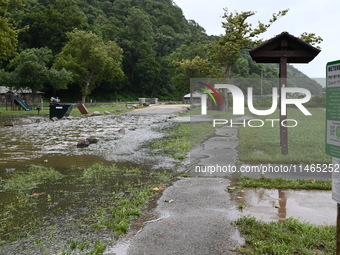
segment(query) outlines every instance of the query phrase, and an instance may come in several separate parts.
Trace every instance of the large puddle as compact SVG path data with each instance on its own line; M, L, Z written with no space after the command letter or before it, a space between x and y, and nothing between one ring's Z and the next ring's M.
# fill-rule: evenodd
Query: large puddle
M337 209L336 202L333 201L331 191L299 190L281 190L257 188L255 189L244 189L244 196L238 198L239 202L243 203L245 206L242 211L242 215L250 215L255 217L259 220L268 222L271 221L281 221L291 217L314 224L321 225L335 225Z

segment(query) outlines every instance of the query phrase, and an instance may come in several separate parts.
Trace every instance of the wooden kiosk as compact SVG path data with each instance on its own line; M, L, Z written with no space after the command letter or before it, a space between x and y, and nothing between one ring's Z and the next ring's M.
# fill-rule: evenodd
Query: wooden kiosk
M316 48L309 44L298 38L293 36L287 32L282 32L282 33L253 49L249 51L250 54L253 60L258 63L279 63L279 80L280 88L287 86L287 63L308 63L314 59L320 52L321 50ZM288 132L287 127L280 125L280 137L281 153L287 156L288 152ZM288 118L286 116L282 116L280 110L280 123ZM280 96L280 103L281 101L281 94Z

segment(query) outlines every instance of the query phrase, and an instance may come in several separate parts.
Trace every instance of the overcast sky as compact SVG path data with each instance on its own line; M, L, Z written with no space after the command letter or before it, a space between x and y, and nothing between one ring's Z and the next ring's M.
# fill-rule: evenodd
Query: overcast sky
M275 22L263 36L263 39L269 39L282 32L286 31L295 36L300 36L303 32L314 33L323 38L324 42L320 45L322 50L320 54L309 64L299 64L294 66L312 78L325 78L326 63L335 60L340 60L340 0L285 0L281 1L275 0L173 0L182 9L186 19L192 19L204 27L208 35L219 35L225 33L221 25L223 13L223 8L227 8L231 11L254 11L258 12L249 21L256 25L258 20L265 23L270 19L273 13L289 8L288 14Z

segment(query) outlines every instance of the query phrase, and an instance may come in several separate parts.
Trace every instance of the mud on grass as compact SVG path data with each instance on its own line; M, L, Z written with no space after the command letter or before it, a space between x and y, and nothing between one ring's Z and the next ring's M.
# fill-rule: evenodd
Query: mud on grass
M135 168L120 168L115 165L107 166L97 164L85 169L73 168L63 171L63 175L58 175L58 179L46 179L42 182L31 187L19 190L15 189L4 189L0 194L0 223L0 254L102 254L108 244L112 244L116 238L127 232L132 219L137 217L143 213L143 209L152 198L160 195L161 190L171 181L172 176L167 172L146 170ZM3 182L6 182L12 178L5 176ZM21 173L24 179L25 173Z

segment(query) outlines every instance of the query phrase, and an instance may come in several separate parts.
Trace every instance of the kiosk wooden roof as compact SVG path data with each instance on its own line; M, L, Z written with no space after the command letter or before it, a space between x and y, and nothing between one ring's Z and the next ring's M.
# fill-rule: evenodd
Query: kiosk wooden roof
M300 39L292 35L287 32L283 32L262 44L251 50L249 52L253 60L259 63L280 63L281 58L287 58L287 63L308 63L314 59L320 52L321 50L316 48Z

